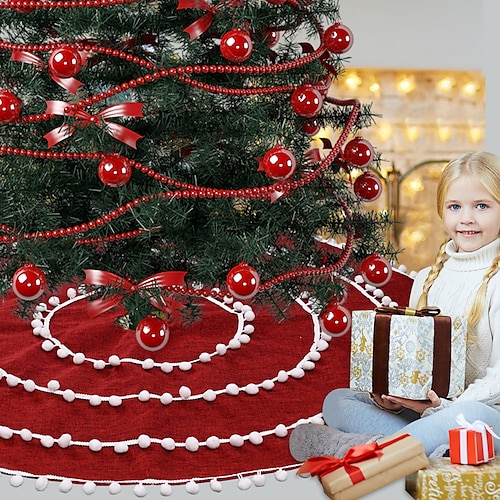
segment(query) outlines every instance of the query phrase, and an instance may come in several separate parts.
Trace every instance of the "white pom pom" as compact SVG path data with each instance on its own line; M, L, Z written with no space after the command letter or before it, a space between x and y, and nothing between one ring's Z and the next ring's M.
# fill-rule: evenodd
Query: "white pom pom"
M287 382L289 376L287 372L283 370L279 370L277 378L278 382L283 383Z
M240 478L237 484L238 488L241 490L247 490L252 486L252 482L250 478L246 477L241 477L243 478Z
M274 389L275 385L274 381L267 379L268 380L264 380L262 384L263 389L269 391L273 389Z
M234 383L231 383L226 386L225 391L228 394L233 396L237 396L239 393L239 389L238 385Z
M111 482L108 487L108 490L111 495L116 495L120 493L122 489L120 484L117 482Z
M13 476L12 475L9 481L10 485L14 487L18 487L22 485L24 481L24 479L21 475L17 475L17 474Z
M199 486L195 481L191 480L186 484L186 491L191 494L197 494L199 491Z
M70 389L67 389L63 391L63 399L68 402L70 403L74 401L76 399L76 395L74 391Z
M98 452L102 450L102 444L100 440L96 439L92 439L89 443L89 449L94 452Z
M295 367L295 368L291 370L290 374L293 378L298 379L300 379L304 377L305 375L305 373L303 369L298 367Z
M354 281L359 284L364 282L363 277L361 275L357 275L354 277Z
M397 304L399 303L395 301L391 301L389 304L390 307L398 307L399 304Z
M199 447L199 442L197 438L191 436L186 439L185 444L186 449L191 452L195 452L198 451Z
M244 440L242 436L238 434L234 434L230 436L229 441L230 445L234 447L239 447L243 446L244 442Z
M237 339L231 339L228 345L229 349L236 350L240 348L241 346L241 342Z
M264 486L266 481L266 479L264 475L261 473L259 472L251 478L255 486L260 487Z
M316 362L320 360L321 358L321 353L316 350L311 350L308 355L310 360L314 362Z
M164 405L168 405L172 403L173 399L173 397L170 393L166 392L167 393L163 393L160 398L160 402Z
M35 489L38 491L45 491L47 488L49 484L49 481L47 477L45 477L41 476L43 477L38 477L35 482Z
M212 479L210 482L210 487L212 491L217 492L221 492L223 488L221 482L216 479Z
M73 356L73 363L76 365L80 365L84 363L85 361L85 356L83 353L79 352Z
M179 390L179 394L182 399L186 400L190 398L192 394L192 392L190 388L186 386L181 386Z
M87 495L91 495L94 494L97 488L96 483L95 483L92 481L88 481L86 482L85 482L82 488L84 493Z
M275 435L282 438L287 436L288 434L288 430L284 424L278 424L275 429Z
M9 374L6 378L6 382L8 386L13 388L14 387L18 386L20 382L20 379L16 376Z
M6 426L0 426L0 438L7 440L7 439L11 439L13 435L13 430Z
M64 433L58 438L57 443L59 446L60 447L64 449L69 447L71 443L72 439L72 436L68 433Z
M47 311L48 308L46 303L40 303L36 306L36 310L39 311Z
M249 336L245 334L241 334L239 337L239 340L241 344L245 345L249 343L251 339L250 336Z
M374 296L379 299L383 297L384 293L383 290L377 288L373 293Z
M161 371L165 373L171 373L173 370L173 366L172 364L168 362L165 362L160 365L160 367Z
M46 352L51 352L52 350L55 346L51 341L47 340L45 340L41 345L42 350L43 350Z
M147 358L143 360L142 364L142 368L145 370L150 370L155 367L154 366L155 363L153 359L149 358Z
M76 289L71 287L69 289L68 287L66 294L69 299L72 299L76 297L77 293Z
M57 307L60 303L60 301L58 297L54 296L51 296L48 301L50 306Z
M67 478L65 479L63 479L61 483L59 485L59 491L63 493L66 493L72 490L73 484L71 480Z
M40 319L35 319L31 321L31 327L34 329L43 327L43 323L44 324Z
M221 443L219 438L215 436L210 436L206 441L206 446L210 449L215 449L219 448Z
M225 355L227 351L227 348L225 344L220 343L216 345L216 351L218 355Z
M249 440L252 444L257 445L259 445L263 443L263 437L260 433L256 431L252 431L249 435Z
M32 440L33 439L33 435L31 431L29 429L23 428L20 432L20 436L22 440L28 442Z
M244 313L244 319L247 321L253 321L255 318L255 314L253 310L252 310Z
M46 448L50 448L54 445L55 441L55 440L52 436L48 435L44 435L40 438L40 442L42 446Z
M310 371L314 370L315 366L315 363L309 360L310 361L304 361L302 364L302 369L306 371Z
M207 389L203 394L203 399L208 402L212 402L216 399L217 395L215 391L211 389Z
M286 471L282 469L277 470L274 475L277 481L283 482L284 481L287 479L288 475L287 471Z
M245 325L243 329L243 332L248 335L250 335L254 333L255 329L253 325Z
M67 358L69 356L69 352L67 348L65 347L61 347L57 350L56 354L58 358L63 359Z
M322 337L317 343L317 348L319 352L322 352L328 349L329 345L329 343L325 340Z
M173 494L173 490L172 486L168 483L162 483L160 487L160 494L163 496L170 496Z
M246 304L241 308L241 312L243 313L247 313L245 312L251 311L253 310L251 306L247 304Z
M108 359L109 364L114 367L120 366L121 362L119 356L115 355L110 355Z
M240 301L235 301L233 305L233 309L236 311L241 312L244 306L244 304Z
M133 491L134 491L135 496L139 497L141 498L146 496L147 494L147 490L145 486L141 483L140 483L135 486Z
M381 301L382 305L387 306L389 305L391 301L390 297L386 296L385 296L381 298Z
M102 402L102 398L98 395L92 395L91 397L90 395L89 404L92 406L99 406Z
M211 357L209 353L205 352L204 352L200 354L199 358L200 362L204 363L208 363L211 361Z
M34 392L36 388L36 385L34 381L30 379L27 379L24 383L24 389L28 392Z
M226 304L232 304L232 303L234 299L232 296L224 296L223 301Z
M93 366L95 370L103 370L106 366L106 362L103 360L96 360L95 362L94 360Z
M255 395L259 393L259 388L256 384L252 383L251 383L246 386L245 386L244 390L247 394L251 395Z
M114 395L113 395L109 397L109 402L108 400L109 405L113 407L117 407L121 406L122 402L122 398L118 396Z
M377 288L374 286L369 284L365 284L364 287L366 291L372 293Z
M145 390L143 390L139 393L138 397L139 401L143 402L147 402L149 401L151 396L150 395L149 391Z
M191 370L192 368L192 363L190 362L181 362L179 365L179 369L182 371L186 372Z
M175 441L171 438L165 438L161 440L161 447L168 451L171 451L175 449Z
M139 436L138 440L138 444L141 449L146 449L150 447L151 445L151 439L148 435L144 434L143 434Z
M127 453L129 448L127 443L123 442L118 442L120 443L116 443L114 447L114 451L119 454L122 454Z

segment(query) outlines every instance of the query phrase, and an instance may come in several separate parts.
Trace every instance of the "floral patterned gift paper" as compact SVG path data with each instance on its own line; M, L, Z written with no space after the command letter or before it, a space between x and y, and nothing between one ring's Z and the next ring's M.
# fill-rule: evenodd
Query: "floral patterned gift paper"
M442 321L437 317L391 314L390 319L388 366L383 367L387 377L387 394L413 399L427 399L426 393L433 385L433 369L442 369L442 366L433 367L433 359L435 346L443 350L444 342L435 340L435 321ZM373 392L374 365L373 360L375 351L381 347L374 345L375 318L377 313L374 309L352 312L350 386L354 390ZM448 394L438 394L442 397L457 397L464 389L467 331L465 318L458 317L451 320L450 375Z
M451 464L449 458L443 458L429 459L429 467L406 477L406 490L417 500L498 500L500 496L500 456L492 461L479 465L471 465Z

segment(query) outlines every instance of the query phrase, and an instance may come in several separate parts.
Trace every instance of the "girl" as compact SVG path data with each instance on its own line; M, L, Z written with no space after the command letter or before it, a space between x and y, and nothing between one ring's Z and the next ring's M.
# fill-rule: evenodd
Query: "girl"
M427 305L439 307L443 315L454 317L468 311L468 330L465 391L453 401L440 398L431 390L426 401L415 401L383 394L371 394L355 392L348 389L337 389L328 394L323 405L323 417L327 425L303 424L296 427L290 437L290 450L295 459L302 461L311 456L327 455L341 457L352 446L373 441L400 431L405 431L422 442L428 456L442 456L448 449L448 430L457 427L456 416L462 413L467 421L482 420L500 432L500 271L500 158L490 153L480 152L466 154L450 162L442 172L437 191L437 211L443 222L450 239L441 248L432 267L425 268L417 274L410 295L410 307L421 309ZM496 453L500 454L500 440L495 440Z

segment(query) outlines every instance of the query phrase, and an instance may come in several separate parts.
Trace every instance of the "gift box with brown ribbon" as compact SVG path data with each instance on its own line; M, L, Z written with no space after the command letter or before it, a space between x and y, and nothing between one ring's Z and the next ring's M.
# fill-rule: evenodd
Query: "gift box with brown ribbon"
M394 481L427 466L428 462L421 442L407 434L401 433L386 439L378 443L373 443L352 447L343 458L324 456L310 458L298 469L297 474L309 474L319 477L325 493L333 500L355 500Z
M438 308L419 310L404 308L381 307L374 310L352 311L351 346L350 387L354 390L392 395L417 400L426 400L428 389L433 389L440 397L449 398L457 396L464 390L467 330L465 317L453 318L441 315Z

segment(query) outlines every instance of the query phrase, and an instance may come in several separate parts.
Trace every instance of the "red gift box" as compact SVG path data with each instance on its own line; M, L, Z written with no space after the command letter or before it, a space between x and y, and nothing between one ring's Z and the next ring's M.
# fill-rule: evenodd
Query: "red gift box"
M462 414L457 416L457 422L462 427L449 430L450 452L450 462L457 464L475 465L487 462L495 458L495 452L494 448L493 437L500 438L493 432L493 428L481 421L477 420L471 424L466 421Z

